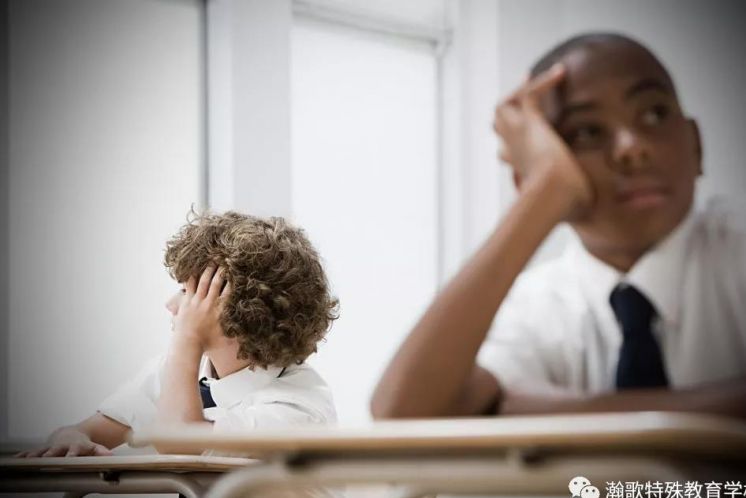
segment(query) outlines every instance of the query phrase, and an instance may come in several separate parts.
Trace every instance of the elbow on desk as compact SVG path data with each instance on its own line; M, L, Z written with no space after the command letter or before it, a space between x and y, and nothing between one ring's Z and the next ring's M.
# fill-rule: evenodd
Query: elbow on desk
M160 444L154 444L153 446L158 453L164 455L199 455L203 452L199 451L185 451L176 447L168 445Z
M376 391L370 401L369 408L371 415L374 420L381 420L402 418L406 418L406 415L399 405L388 397L383 396L378 392Z
M380 420L384 419L393 418L390 412L387 407L383 405L380 400L378 400L375 394L370 401L369 406L370 414L374 420Z
M389 395L385 396L375 393L371 399L369 407L371 415L374 420L402 419L425 418L442 416L446 415L432 412L424 409L421 403L414 403L410 400L398 400L394 397Z

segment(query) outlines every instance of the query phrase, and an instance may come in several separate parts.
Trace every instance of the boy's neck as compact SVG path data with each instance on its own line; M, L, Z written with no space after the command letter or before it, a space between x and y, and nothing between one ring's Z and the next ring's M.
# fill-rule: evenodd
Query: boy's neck
M600 247L596 247L584 243L585 248L591 255L622 273L627 273L634 265L649 249L623 250L606 250Z
M595 238L590 234L586 233L576 228L576 232L579 235L585 249L596 258L620 272L624 273L628 273L637 262L647 253L669 240L676 232L682 230L691 212L691 205L690 209L680 217L670 230L661 235L654 241L646 244L634 245L629 245L620 247Z
M238 356L239 347L238 342L233 339L223 338L217 344L207 348L205 352L213 367L218 378L223 378L231 374L248 367L251 362L247 359L239 359Z

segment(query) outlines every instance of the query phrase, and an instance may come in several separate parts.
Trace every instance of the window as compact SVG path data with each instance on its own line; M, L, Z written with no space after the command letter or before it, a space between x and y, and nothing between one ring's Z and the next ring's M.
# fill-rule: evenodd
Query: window
M434 294L437 283L437 85L436 60L429 45L310 21L296 20L292 32L291 114L292 118L292 210L294 220L305 228L322 255L335 292L341 302L341 316L311 362L332 386L341 421L367 420L370 393L392 355Z

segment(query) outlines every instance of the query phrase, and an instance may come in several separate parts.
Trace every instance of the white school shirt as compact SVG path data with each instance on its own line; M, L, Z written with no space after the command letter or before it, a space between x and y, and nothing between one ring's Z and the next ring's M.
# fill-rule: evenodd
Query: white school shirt
M315 424L327 424L336 422L336 413L330 389L315 370L305 364L287 366L283 373L281 367L257 368L253 371L246 368L220 379L210 381L210 392L217 406L204 409L204 419L212 421L214 430L235 430L259 428L269 428ZM165 364L165 355L152 360L133 378L102 402L97 411L135 430L146 428L155 422L157 402L160 394L162 376ZM207 358L203 357L198 378L193 382L196 390L199 377L214 377L212 366Z
M596 394L615 390L616 368L623 335L609 303L609 296L616 285L623 282L633 285L653 303L660 317L652 327L662 349L665 367L671 387L680 388L746 376L746 212L742 207L717 201L710 203L704 211L691 213L674 231L638 261L625 275L592 256L575 237L560 258L524 272L517 280L495 318L494 324L478 355L477 363L493 374L502 385L536 393L566 392Z

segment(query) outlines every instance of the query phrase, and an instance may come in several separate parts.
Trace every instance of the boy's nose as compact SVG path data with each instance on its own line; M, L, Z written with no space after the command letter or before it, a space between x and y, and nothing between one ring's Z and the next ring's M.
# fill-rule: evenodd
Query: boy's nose
M613 145L612 156L613 164L623 173L631 173L638 170L645 169L650 166L650 158L647 145L644 139L637 134L630 130L622 128L615 135Z

